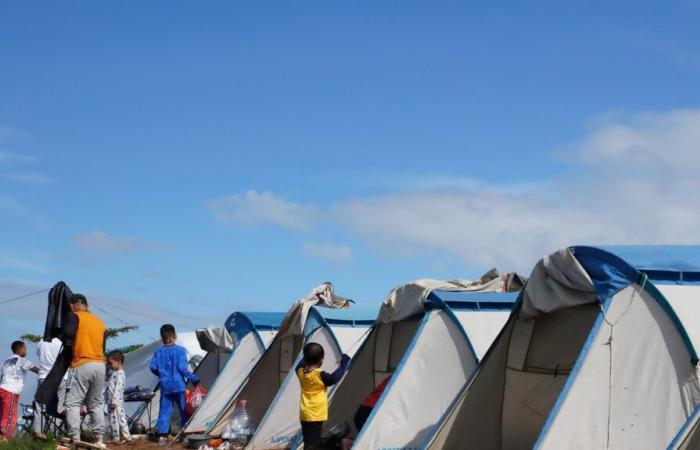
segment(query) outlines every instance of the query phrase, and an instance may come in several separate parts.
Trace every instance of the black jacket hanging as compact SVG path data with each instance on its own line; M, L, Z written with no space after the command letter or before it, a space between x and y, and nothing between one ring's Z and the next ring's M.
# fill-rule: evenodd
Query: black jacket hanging
M48 293L48 307L43 340L49 342L56 337L60 337L61 331L69 314L71 313L70 303L69 302L72 295L72 290L62 281L58 281Z
M44 340L48 342L57 337L63 341L63 347L51 370L37 391L35 397L36 401L47 406L47 412L56 415L57 393L61 382L71 363L73 355L71 346L72 342L63 335L63 329L68 322L69 317L72 313L70 306L71 289L63 281L59 281L49 292L47 314L45 325Z

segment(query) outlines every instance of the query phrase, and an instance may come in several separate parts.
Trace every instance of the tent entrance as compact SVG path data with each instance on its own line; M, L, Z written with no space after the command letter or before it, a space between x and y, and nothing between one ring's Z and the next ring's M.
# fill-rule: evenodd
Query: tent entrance
M355 412L365 398L385 379L394 373L407 350L420 325L422 316L398 322L377 324L373 328L363 345L354 356L350 370L333 395L329 407L329 419L325 424L324 429L328 430L334 425L344 422L352 425L353 430L352 437L357 434L353 422Z
M444 423L433 444L445 448L458 448L460 443L468 442L475 448L511 449L515 450L532 448L540 432L567 380L600 311L598 304L590 304L560 310L528 320L510 319L502 336L482 364L477 375L459 401L453 413Z
M304 336L288 336L279 339L275 339L252 372L246 384L230 405L220 421L215 431L220 432L228 418L235 408L237 401L244 399L248 401L248 410L258 424L270 406L279 388L289 372L293 370L292 366L304 343Z
M600 309L596 303L562 310L527 321L515 321L506 362L502 417L502 448L532 448L542 428L566 382L588 336Z

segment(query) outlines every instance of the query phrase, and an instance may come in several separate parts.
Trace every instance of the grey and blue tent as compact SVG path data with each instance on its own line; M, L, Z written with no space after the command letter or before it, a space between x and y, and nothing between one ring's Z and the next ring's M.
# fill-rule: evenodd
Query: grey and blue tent
M293 348L297 353L291 366L292 370L285 373L284 378L272 401L263 416L254 435L246 449L265 449L288 448L302 441L299 413L300 386L297 377L293 370L302 361L301 346ZM331 371L337 367L343 353L353 356L373 322L350 312L343 314L345 318L329 317L328 308L312 308L305 322L303 343L318 341L325 349L324 370ZM328 394L329 398L333 398L335 387L330 387ZM265 385L258 385L257 389L266 389ZM260 401L254 395L250 401Z
M516 274L497 275L493 270L490 278L474 282L460 281L418 280L392 290L384 302L369 335L354 357L347 374L330 400L328 420L325 425L326 430L344 422L353 425L350 437L354 439L354 449L414 448L422 442L428 430L438 419L463 385L507 320L523 282ZM362 428L358 431L353 419L362 401L389 377L389 381Z
M185 433L205 432L220 412L224 408L231 393L235 391L245 380L250 372L274 337L284 317L284 313L266 312L235 312L228 317L225 323L225 327L234 339L235 347L225 363L221 372L214 383L209 386L209 391L202 403L189 420L184 430Z
M321 313L324 305L335 307L348 305L348 300L333 295L331 284L327 283L316 288L306 297L293 305L283 319L279 330L266 349L239 384L227 392L225 403L207 429L209 435L217 436L221 434L228 420L240 400L248 400L248 411L259 425L249 444L251 448L267 448L286 447L302 438L298 418L299 384L293 371L300 359L303 345L310 342L316 342L322 345L325 351L323 370L332 371L337 367L341 354L351 352L354 342L362 338L371 321L351 320L326 320ZM346 329L342 334L343 342L339 341L333 330Z
M672 304L680 305L680 299L630 262L599 248L581 246L565 248L543 258L535 266L512 315L473 376L466 384L420 447L434 449L480 448L499 449L609 449L664 448L700 402L700 387L696 373L697 355L688 333Z

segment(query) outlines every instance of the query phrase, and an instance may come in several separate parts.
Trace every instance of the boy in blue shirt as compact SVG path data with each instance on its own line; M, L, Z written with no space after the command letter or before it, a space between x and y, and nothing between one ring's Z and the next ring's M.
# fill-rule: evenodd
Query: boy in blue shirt
M159 445L167 445L171 418L173 411L173 403L178 406L181 419L181 425L184 426L187 420L185 409L185 398L186 382L190 381L195 385L199 384L199 379L189 371L186 351L184 347L175 344L177 337L174 325L166 324L161 327L160 332L163 345L156 350L150 365L151 372L159 377L160 387L160 399L159 414L156 426L156 430L160 436Z

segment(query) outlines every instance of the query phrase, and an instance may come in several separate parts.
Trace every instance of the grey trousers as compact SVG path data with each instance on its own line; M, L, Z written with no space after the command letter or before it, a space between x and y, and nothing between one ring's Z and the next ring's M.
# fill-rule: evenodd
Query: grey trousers
M33 433L43 433L44 426L42 413L45 405L39 403L35 401L33 404L34 412L34 418L32 424L32 429ZM40 378L37 382L37 392L44 380Z
M70 369L73 373L69 377L65 402L68 433L71 438L80 440L80 408L84 403L91 418L92 430L96 438L101 441L104 436L104 398L103 394L105 382L105 363L92 362Z

